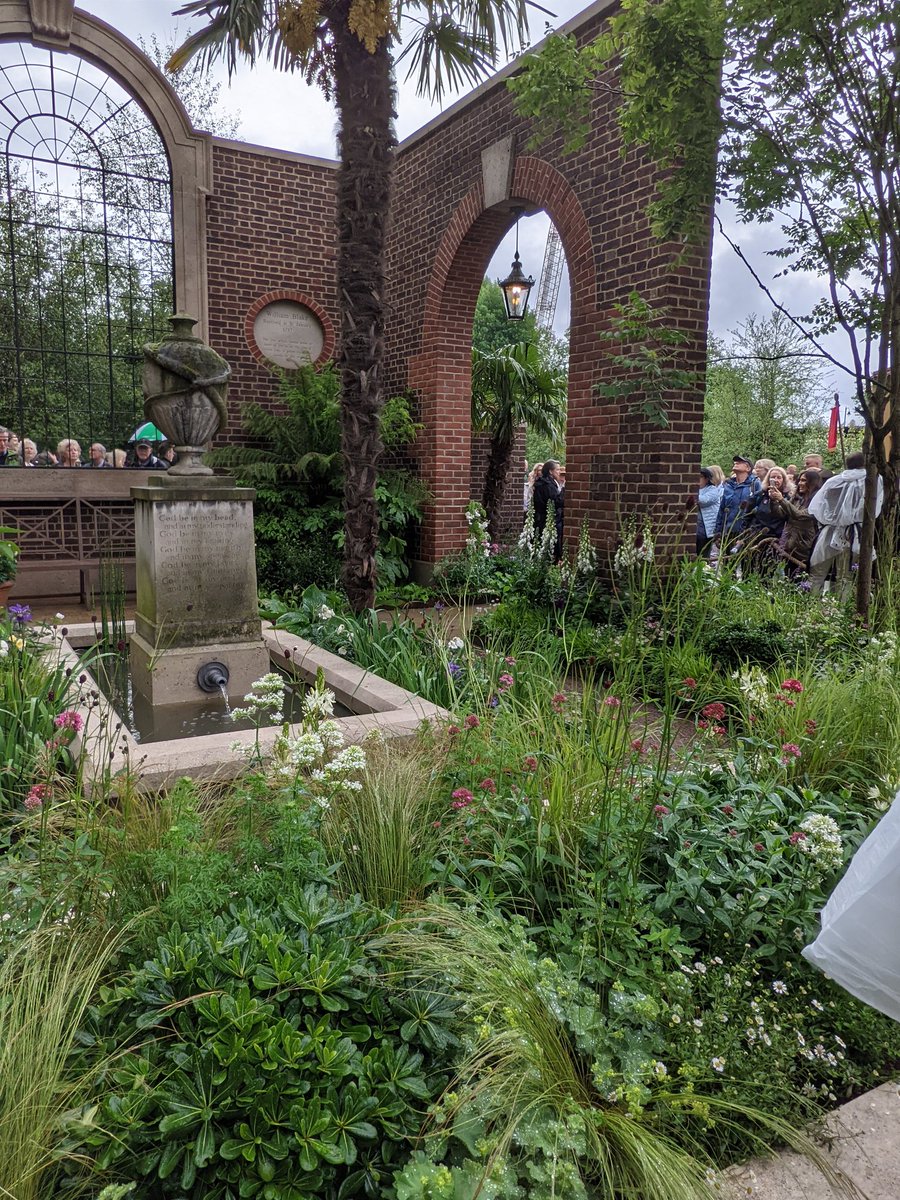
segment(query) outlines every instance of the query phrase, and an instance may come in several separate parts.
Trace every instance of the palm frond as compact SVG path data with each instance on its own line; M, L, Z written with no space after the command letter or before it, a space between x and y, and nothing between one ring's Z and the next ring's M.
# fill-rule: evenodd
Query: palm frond
M417 93L438 100L448 91L456 91L477 83L497 67L500 50L517 52L524 49L528 31L527 0L460 0L451 4L446 0L415 0L405 4L401 1L398 5L399 16L405 16L415 30L397 61L410 58L407 79L416 76Z
M496 441L510 442L517 427L525 423L536 432L557 442L561 440L565 425L567 376L564 370L545 364L538 346L528 343L516 343L485 354L473 349L472 380L472 420L475 431L489 433Z
M261 58L268 58L278 69L291 70L300 64L282 41L278 28L276 0L191 0L175 12L175 16L199 17L208 18L208 23L192 34L174 51L166 65L167 71L174 72L183 69L192 58L199 55L203 62L210 64L221 58L225 60L229 75L233 74L241 57L252 64Z

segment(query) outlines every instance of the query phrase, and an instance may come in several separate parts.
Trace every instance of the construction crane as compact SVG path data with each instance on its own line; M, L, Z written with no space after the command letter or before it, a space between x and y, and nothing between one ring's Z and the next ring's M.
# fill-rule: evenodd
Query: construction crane
M537 325L552 332L565 257L561 240L556 228L551 220L549 227L537 299L534 310Z

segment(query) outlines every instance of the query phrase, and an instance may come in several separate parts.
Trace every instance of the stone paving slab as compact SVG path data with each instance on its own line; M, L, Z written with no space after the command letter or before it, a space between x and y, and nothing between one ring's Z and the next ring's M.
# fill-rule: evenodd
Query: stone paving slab
M810 1161L792 1152L783 1152L769 1160L754 1160L727 1173L729 1196L735 1198L750 1196L755 1200L830 1200L850 1196L866 1200L900 1200L900 1094L896 1083L884 1085L843 1105L828 1118L825 1151L829 1161L847 1180L842 1190L830 1184Z

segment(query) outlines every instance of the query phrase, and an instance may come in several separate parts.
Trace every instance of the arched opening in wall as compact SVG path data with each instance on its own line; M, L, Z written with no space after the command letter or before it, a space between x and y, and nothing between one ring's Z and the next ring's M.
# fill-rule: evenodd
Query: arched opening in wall
M421 353L409 362L409 383L420 392L423 429L418 446L421 474L435 498L422 529L419 571L425 576L431 564L465 547L468 526L465 513L473 494L472 357L474 315L483 281L500 249L495 274L506 276L512 256L503 240L514 227L516 210L547 216L524 216L520 229L520 253L525 247L522 236L531 220L536 245L525 265L528 273L540 274L549 218L559 233L570 279L569 336L566 437L566 517L568 531L577 530L587 507L592 456L602 449L606 432L597 433L593 393L597 353L597 270L591 232L579 200L563 174L542 159L523 155L516 160L508 198L485 208L481 183L473 187L455 208L437 249L425 299ZM522 521L524 481L521 461L509 477L514 526ZM558 308L554 321L557 331L567 317Z
M143 420L140 378L143 343L161 338L173 305L172 185L168 154L155 125L130 93L100 67L72 53L64 54L21 41L0 43L0 296L0 423L54 454L60 441L75 438L85 455L90 443L126 447Z
M487 512L492 536L498 541L509 541L518 537L531 497L534 469L552 458L564 461L566 404L568 385L569 276L565 253L558 230L546 212L538 211L523 215L502 239L493 256L480 289L473 320L472 411L472 498L481 502ZM517 251L524 275L535 280L523 320L510 320L499 283L508 276Z

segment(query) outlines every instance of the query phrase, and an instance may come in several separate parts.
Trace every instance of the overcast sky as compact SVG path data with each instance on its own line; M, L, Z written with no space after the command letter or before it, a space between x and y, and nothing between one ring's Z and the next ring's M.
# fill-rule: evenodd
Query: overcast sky
M223 82L222 103L241 114L240 138L249 142L331 158L335 157L335 114L320 92L295 75L277 72L262 64L252 70L242 64L229 84L223 67L215 68ZM725 241L717 237L714 248L710 325L714 333L724 335L752 313L767 315L771 305ZM162 41L177 34L180 42L193 27L172 15L179 0L80 0L79 6L111 24L132 39L155 34ZM799 316L810 311L824 291L821 280L793 275L785 280L772 280L776 268L765 253L775 242L770 232L758 227L736 227L730 222L730 232L781 301ZM399 81L397 133L402 141L440 111L441 107L416 96L413 85ZM520 223L520 254L527 273L539 277L549 220L541 213ZM510 236L499 246L489 272L494 279L506 275L515 249ZM543 1L556 13L555 26L570 18L586 6L581 0ZM557 330L564 330L568 322L568 279L564 276L556 318ZM846 396L850 394L847 378L828 374L826 392L837 388ZM838 358L845 358L844 339L835 336L825 344ZM532 27L533 42L544 36L544 16L536 12ZM443 104L445 108L458 98L450 95Z

